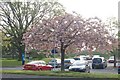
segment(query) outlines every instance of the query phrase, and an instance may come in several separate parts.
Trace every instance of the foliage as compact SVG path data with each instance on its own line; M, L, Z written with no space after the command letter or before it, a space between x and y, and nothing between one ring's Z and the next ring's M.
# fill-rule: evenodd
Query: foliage
M48 62L53 58L43 58L42 60L45 61L48 65Z
M35 23L35 24L39 21L43 19L49 18L55 15L57 15L61 14L64 10L61 4L55 1L44 0L40 0L39 2L37 1L33 2L35 1L25 2L4 2L0 3L0 17L1 19L0 26L2 26L2 29L1 29L7 37L11 37L10 41L13 46L18 50L19 55L19 59L21 59L22 53L25 53L24 46L25 48L23 41L22 43L23 39L22 38L24 33L25 33L27 29L28 29L33 26L29 26L33 23Z

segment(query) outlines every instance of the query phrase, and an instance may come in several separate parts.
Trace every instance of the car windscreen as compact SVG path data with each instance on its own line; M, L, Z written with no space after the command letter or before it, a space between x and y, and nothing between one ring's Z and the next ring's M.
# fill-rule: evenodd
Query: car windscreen
M70 60L64 60L64 63L70 63Z
M94 58L93 61L93 63L101 63L102 61L102 59L100 58Z
M79 63L75 64L71 64L74 66L81 66L86 65L84 63L80 64L82 63L79 64Z
M114 57L110 57L109 59L114 59Z
M72 58L75 60L80 60L80 58Z
M52 60L49 62L57 62L57 60Z

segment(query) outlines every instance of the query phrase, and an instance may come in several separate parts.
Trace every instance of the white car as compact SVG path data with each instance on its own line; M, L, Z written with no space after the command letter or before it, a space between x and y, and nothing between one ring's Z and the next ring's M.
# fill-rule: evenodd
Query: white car
M90 73L90 65L83 60L83 61L78 60L76 61L69 67L69 71L84 72L86 72Z
M114 56L111 56L108 60L109 63L114 63Z

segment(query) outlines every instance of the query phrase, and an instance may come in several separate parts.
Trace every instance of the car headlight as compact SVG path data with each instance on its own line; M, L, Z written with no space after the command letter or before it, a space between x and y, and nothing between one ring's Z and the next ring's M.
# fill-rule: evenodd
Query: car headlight
M83 69L87 68L84 66L79 67L82 69Z
M81 69L85 69L85 67L81 67Z

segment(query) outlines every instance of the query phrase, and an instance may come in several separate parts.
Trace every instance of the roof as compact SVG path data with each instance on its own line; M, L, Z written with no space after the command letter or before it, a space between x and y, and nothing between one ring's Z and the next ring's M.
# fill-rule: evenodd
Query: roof
M75 60L73 59L64 59L67 60Z
M78 60L76 61L72 64L77 64L75 63L80 64L85 64L87 62L83 60L83 61Z
M37 62L43 63L47 63L46 62L42 60L37 60L39 61L32 61L26 64L38 63Z

